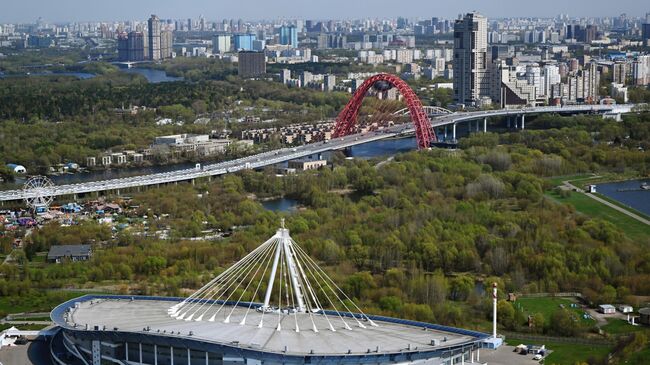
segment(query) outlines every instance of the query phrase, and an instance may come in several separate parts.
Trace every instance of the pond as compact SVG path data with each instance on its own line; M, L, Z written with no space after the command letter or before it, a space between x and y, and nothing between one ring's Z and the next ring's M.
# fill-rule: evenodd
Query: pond
M288 212L295 211L299 205L298 201L294 199L284 198L277 198L274 199L263 201L261 203L265 209L276 212Z

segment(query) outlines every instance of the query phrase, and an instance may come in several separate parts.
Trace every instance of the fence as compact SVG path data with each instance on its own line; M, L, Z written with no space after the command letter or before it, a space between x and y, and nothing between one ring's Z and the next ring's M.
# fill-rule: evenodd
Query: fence
M578 292L561 292L557 293L517 293L517 296L523 298L530 298L551 297L574 297L583 298L582 294Z
M604 339L595 339L572 337L560 337L540 335L522 333L512 332L501 332L507 339L508 337L513 338L519 339L524 341L528 341L535 342L543 344L546 342L550 342L574 344L588 345L599 346L611 346L616 344L616 340Z

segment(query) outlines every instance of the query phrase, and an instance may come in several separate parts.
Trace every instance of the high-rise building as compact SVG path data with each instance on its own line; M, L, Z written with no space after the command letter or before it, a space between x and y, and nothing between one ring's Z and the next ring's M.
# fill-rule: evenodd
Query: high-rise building
M288 69L282 69L280 73L280 79L281 83L286 84L288 84L291 79L291 71Z
M132 31L128 34L124 32L118 36L118 59L121 61L141 61L146 60L148 56L145 52L146 46L146 38L143 32Z
M169 30L165 30L161 32L160 39L161 39L160 52L160 59L167 59L172 57L173 49L173 32Z
M453 61L454 76L453 80L454 90L454 99L456 103L476 105L483 102L484 98L489 97L491 92L489 74L487 66L487 19L478 13L467 13L464 18L456 20L454 27L454 57Z
M253 50L253 42L256 38L256 35L252 34L238 34L233 36L234 40L234 44L235 50L240 51L249 51Z
M148 41L149 53L148 58L151 60L161 60L161 28L160 19L155 15L151 15L148 21Z
M618 61L613 64L612 71L612 77L613 83L625 85L627 80L627 76L629 67L627 63L628 62L624 62Z
M215 35L213 38L213 53L223 53L230 52L231 48L231 36L229 35L225 35L221 34L223 35Z
M118 34L117 40L118 58L119 61L128 61L128 34L125 32L121 32L123 33Z
M643 85L650 85L650 55L643 55L641 56L637 56L632 65L632 77L634 85L642 86Z
M265 54L262 52L242 51L238 53L238 74L242 77L253 77L262 75L266 73L266 67Z
M279 43L283 45L288 45L294 48L298 48L298 34L296 26L282 26L280 29Z
M333 91L336 84L336 79L335 75L331 74L327 74L324 78L324 90L327 91Z
M559 69L560 68L556 65L547 64L549 65L545 65L542 71L543 83L543 90L537 94L543 95L548 99L551 95L553 85L561 83L561 78Z
M642 37L643 43L645 46L649 46L650 44L650 20L647 20L648 23L646 23L642 24Z

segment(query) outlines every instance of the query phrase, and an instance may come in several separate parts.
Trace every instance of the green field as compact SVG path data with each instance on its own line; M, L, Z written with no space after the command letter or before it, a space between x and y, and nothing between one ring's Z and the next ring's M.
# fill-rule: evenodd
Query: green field
M634 353L628 358L626 362L627 364L644 365L650 365L650 348Z
M608 324L600 328L609 334L615 335L643 331L648 331L647 327L639 326L633 326L628 323L625 320L616 318L607 319Z
M575 175L571 175L561 176L552 177L547 179L552 185L553 187L557 186L562 185L564 181L576 181L589 179L594 178L594 174L579 174Z
M612 223L625 232L628 237L636 242L650 244L650 227L610 207L604 205L582 193L571 192L568 198L561 198L555 191L550 191L545 194L556 201L574 206L577 211L591 217L606 220Z
M545 345L545 347L552 352L544 359L544 365L575 365L576 363L585 362L590 359L603 359L611 352L611 347L607 346L588 345L554 342L539 343ZM512 346L516 346L523 343L524 344L532 342L515 338L507 338L506 343Z
M595 321L591 319L584 319L582 316L584 310L580 308L571 308L569 304L577 302L574 300L569 298L547 297L543 297L541 298L518 298L515 304L515 308L517 309L521 308L526 315L531 315L537 313L541 313L547 322L551 319L552 314L556 311L560 309L562 304L567 309L575 313L583 325L589 326L594 325Z

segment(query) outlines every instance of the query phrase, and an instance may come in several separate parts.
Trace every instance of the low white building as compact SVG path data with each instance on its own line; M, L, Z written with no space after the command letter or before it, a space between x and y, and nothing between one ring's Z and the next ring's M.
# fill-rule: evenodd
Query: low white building
M616 308L612 305L608 304L602 304L598 306L598 311L603 314L613 314L616 312Z
M623 305L619 305L618 308L619 311L625 314L634 312L633 311L633 307L629 305L621 304Z

